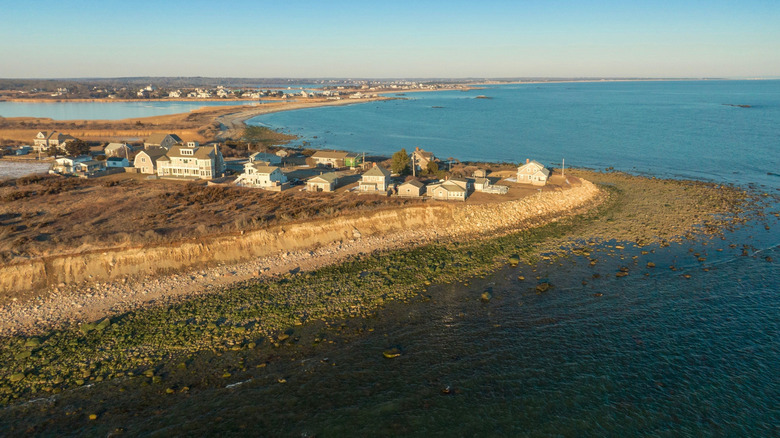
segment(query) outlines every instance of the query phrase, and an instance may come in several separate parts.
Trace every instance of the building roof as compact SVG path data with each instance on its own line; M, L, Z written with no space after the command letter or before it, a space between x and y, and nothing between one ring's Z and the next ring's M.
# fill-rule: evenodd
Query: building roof
M126 161L126 158L122 157L109 157L105 160L107 161L116 162Z
M521 164L518 168L518 170L522 168L527 166L532 165L536 167L544 169L546 167L543 165L535 160L530 160L529 162Z
M159 133L154 133L149 136L144 143L151 144L161 144L166 137L169 136L177 143L183 143L182 139L175 134Z
M121 148L121 147L132 148L131 146L125 143L109 143L105 148L105 150Z
M262 152L256 152L249 155L249 158L255 161L260 157L265 157L276 160L281 157L278 156L278 155L270 153ZM270 161L268 160L262 160L265 161Z
M189 147L179 144L178 144L171 147L165 154L169 158L173 157L188 158L195 158L199 159L210 160L214 158L214 148L210 147ZM188 155L182 154L181 150L193 150L193 155Z
M279 169L279 167L275 166L270 166L260 163L251 163L252 167L256 170L257 173L265 174L269 174Z
M152 149L142 150L144 151L139 152L137 156L139 156L142 154L146 154L152 161L156 161L163 158L166 160L169 158L165 157L166 151L163 149L150 148Z
M322 182L333 183L337 182L338 178L337 174L333 172L329 172L329 173L322 174L311 178L307 181L310 182ZM321 181L316 181L319 180Z
M424 158L429 161L434 158L434 156L432 152L425 151L417 147L412 153L417 155L420 157Z
M475 184L485 184L489 185L490 184L490 180L486 178L476 178L475 180Z
M402 187L407 185L411 185L418 188L424 187L424 184L418 180L414 179L413 178L412 180L405 182L399 186Z
M446 182L434 184L428 187L431 190L435 190L439 188L445 189L449 192L458 192L465 193L466 191L464 188L450 181L444 181Z
M536 172L538 172L544 173L545 177L549 177L550 173L550 170L546 168L542 168L542 169Z
M331 151L316 151L312 156L312 158L335 159L345 159L349 154L345 152Z
M391 176L391 172L383 167L378 165L374 165L372 168L367 171L363 173L363 176L375 176L379 177L380 176L387 178Z

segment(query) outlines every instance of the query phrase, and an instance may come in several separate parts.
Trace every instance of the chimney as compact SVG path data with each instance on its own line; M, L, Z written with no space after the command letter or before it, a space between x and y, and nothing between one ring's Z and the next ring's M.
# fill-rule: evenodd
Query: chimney
M415 150L418 151L420 150L419 145L418 148L417 146Z
M377 167L377 163L375 162L373 162L373 167Z
M530 163L530 161L527 157L526 162L526 164Z

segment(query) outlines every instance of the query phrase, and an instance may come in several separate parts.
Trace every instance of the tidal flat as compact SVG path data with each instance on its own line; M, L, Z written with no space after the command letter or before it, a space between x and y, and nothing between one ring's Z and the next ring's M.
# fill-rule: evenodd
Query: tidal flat
M267 373L277 362L304 357L318 345L336 343L345 331L359 337L371 328L368 322L390 304L428 301L427 289L433 285L474 282L508 264L536 264L572 254L588 257L593 249L611 241L614 252L628 246L673 245L684 239L715 239L721 231L752 219L762 220L762 201L772 197L731 187L688 181L665 181L620 174L583 172L584 176L602 185L609 197L599 207L580 215L561 219L542 226L464 242L450 241L414 248L360 256L338 265L264 281L247 283L171 306L142 310L33 337L3 338L0 362L5 372L0 393L4 406L0 420L7 434L79 431L97 434L110 432L138 407L156 399L160 405L211 388L237 384L263 376L284 384L285 374ZM545 293L550 287L544 278L522 278L530 290Z

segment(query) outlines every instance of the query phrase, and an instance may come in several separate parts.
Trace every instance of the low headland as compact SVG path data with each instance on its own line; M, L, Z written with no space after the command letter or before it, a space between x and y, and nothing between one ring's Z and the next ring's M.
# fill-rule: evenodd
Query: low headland
M142 385L161 395L183 393L244 378L251 372L241 355L286 345L295 349L296 327L322 321L329 325L345 318L369 317L389 302L425 299L425 290L432 284L467 281L509 264L530 263L571 253L588 254L592 246L608 244L618 252L626 245L651 249L687 239L717 237L721 231L751 218L760 199L738 188L699 182L648 178L613 172L603 173L584 170L566 170L573 187L499 203L407 205L317 219L207 239L198 244L170 244L138 253L153 268L192 254L211 260L211 266L177 273L123 278L114 282L103 279L94 284L58 285L41 295L24 296L3 306L1 365L6 372L0 380L0 402L6 404L32 397L57 397L60 392L91 385L128 388ZM519 279L542 294L550 288L542 280ZM249 260L237 263L228 257L231 248L234 254L249 252ZM105 265L118 260L102 252L92 254ZM212 362L205 369L199 357L220 361L217 369ZM255 248L273 248L274 254L257 252Z

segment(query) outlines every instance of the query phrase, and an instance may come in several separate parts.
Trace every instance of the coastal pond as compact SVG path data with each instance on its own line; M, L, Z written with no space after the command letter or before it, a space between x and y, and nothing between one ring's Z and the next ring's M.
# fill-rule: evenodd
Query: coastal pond
M18 102L0 101L0 117L18 117L50 118L56 120L116 120L184 113L204 107L215 106L260 105L262 101L251 101L253 102L231 100L227 101L131 101L109 102Z

